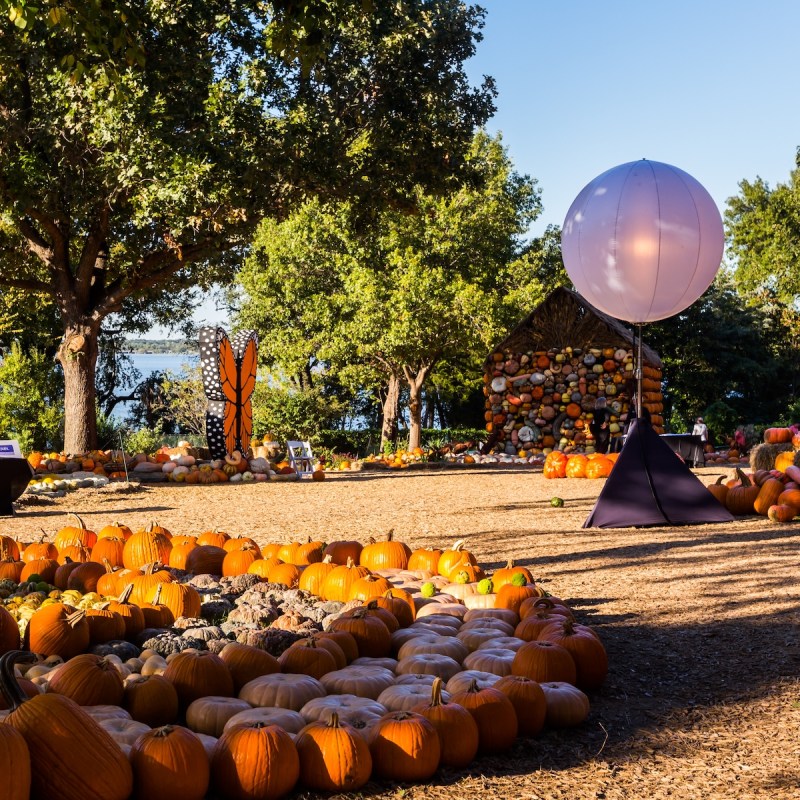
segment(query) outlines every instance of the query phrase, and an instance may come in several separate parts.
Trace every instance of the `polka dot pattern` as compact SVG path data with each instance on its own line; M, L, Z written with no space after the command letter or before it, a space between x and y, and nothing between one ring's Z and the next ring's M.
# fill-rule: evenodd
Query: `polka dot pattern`
M206 435L211 458L221 458L234 450L247 451L252 433L252 409L250 400L255 383L257 360L257 334L252 330L238 332L231 343L223 327L202 327L199 333L200 363L203 386L208 402L206 414Z

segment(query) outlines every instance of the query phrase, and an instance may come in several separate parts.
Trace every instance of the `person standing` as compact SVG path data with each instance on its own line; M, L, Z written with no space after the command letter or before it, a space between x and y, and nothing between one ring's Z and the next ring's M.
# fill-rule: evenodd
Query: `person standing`
M595 448L598 453L604 454L608 452L610 437L610 412L607 407L607 402L605 397L598 397L595 403L593 418L589 425L589 428L595 441Z
M694 426L692 433L692 435L700 437L704 447L708 442L708 429L702 417L698 417Z

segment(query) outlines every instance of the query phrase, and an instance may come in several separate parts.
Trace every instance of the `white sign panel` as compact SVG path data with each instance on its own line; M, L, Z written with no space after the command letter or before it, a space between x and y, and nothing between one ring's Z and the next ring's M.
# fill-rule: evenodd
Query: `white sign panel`
M22 458L22 456L19 445L18 440L0 440L0 458Z

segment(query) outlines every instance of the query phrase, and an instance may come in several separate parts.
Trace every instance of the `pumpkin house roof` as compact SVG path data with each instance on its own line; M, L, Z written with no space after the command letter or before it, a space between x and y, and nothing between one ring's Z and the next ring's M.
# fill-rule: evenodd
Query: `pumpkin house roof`
M502 350L523 352L555 349L559 350L568 346L575 348L634 347L634 335L618 320L597 309L577 293L564 287L559 287L554 290L495 347L495 351ZM657 353L643 343L642 352L644 364L661 369L661 360ZM492 360L490 354L486 363Z

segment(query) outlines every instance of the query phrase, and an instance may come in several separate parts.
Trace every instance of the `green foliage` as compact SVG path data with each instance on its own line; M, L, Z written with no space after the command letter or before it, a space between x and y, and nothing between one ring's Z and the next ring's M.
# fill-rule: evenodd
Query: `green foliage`
M63 370L74 396L64 433L71 450L92 446L94 393L81 388L94 364L99 327L113 313L117 333L144 331L155 323L185 329L198 298L214 284L229 282L258 223L264 217L282 217L311 196L357 198L360 216L367 218L384 206L412 208L418 184L441 190L469 168L465 158L474 131L493 111L494 86L489 78L472 88L463 67L480 37L484 11L456 0L427 3L354 3L338 0L287 3L282 0L130 0L123 2L0 0L0 278L0 287L57 298L61 334L86 341L86 358Z
M261 380L257 383L253 396L254 435L260 436L268 431L277 441L296 440L307 440L313 443L321 442L322 429L328 428L340 417L345 407L335 398L328 396L323 388L314 387L298 388L284 382L272 375L266 380Z
M740 417L736 410L727 403L721 400L717 400L707 407L702 416L709 430L709 443L722 445L731 437L740 421Z
M167 370L161 381L161 394L155 409L166 423L172 423L178 432L204 436L206 431L206 414L208 403L202 381L201 366L191 367L184 363L181 376Z
M130 454L141 453L151 454L160 448L164 442L164 436L159 426L153 429L143 428L130 433L125 437L123 447L126 452Z
M98 447L101 449L118 449L126 431L124 424L114 417L105 414L98 408L97 419L97 435Z
M704 410L720 399L734 411L737 418L729 432L742 422L774 418L786 404L792 392L792 382L786 380L786 366L793 357L782 345L788 333L779 318L766 307L748 306L736 289L729 274L723 271L705 294L681 314L647 327L646 339L659 353L663 361L665 414L674 432L691 430L695 418L704 414Z
M552 262L552 239L526 260L527 270L508 268L524 249L521 238L541 208L536 182L515 173L500 140L479 132L474 138L466 160L477 181L465 182L442 195L429 193L421 186L415 190L416 214L390 209L376 215L369 226L356 216L352 205L310 202L282 223L263 222L240 277L242 293L239 324L259 330L265 361L296 377L298 385L309 386L320 379L317 369L324 364L324 377L356 392L378 392L394 373L408 386L409 407L419 409L420 391L435 369L437 390L458 397L479 384L482 358L519 310L496 301L498 291L504 298L513 286ZM412 427L418 434L420 419L411 415Z
M0 366L0 438L18 440L23 451L61 449L63 416L63 401L58 370L52 359L35 348L25 352L17 342L13 341Z
M783 302L794 302L800 295L800 273L797 268L797 255L800 250L800 148L798 148L795 167L786 183L780 183L773 189L759 177L753 182L743 180L739 185L740 193L729 199L725 217L730 245L729 252L734 261L736 281L745 293L752 296L764 290L773 291Z

